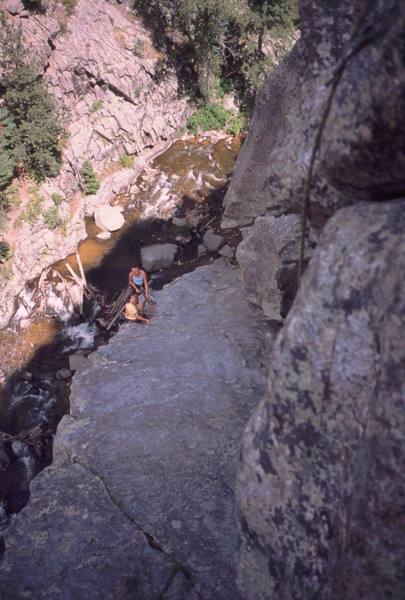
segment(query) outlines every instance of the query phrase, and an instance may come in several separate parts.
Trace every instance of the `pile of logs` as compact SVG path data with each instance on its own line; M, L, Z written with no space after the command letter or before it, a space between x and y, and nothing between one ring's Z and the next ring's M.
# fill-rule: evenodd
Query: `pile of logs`
M109 331L114 324L122 313L125 306L133 291L129 285L125 288L124 288L118 298L111 307L106 316L107 323L106 330Z

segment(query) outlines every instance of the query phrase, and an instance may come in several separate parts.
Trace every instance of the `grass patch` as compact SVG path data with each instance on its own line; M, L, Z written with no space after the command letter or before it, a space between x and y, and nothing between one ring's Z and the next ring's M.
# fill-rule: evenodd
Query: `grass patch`
M35 223L41 211L41 202L42 200L37 190L33 191L34 198L28 205L25 211L21 216L22 220L29 224Z
M134 157L130 155L126 154L124 154L119 160L120 165L124 168L129 168L133 166L134 161Z
M133 55L140 58L143 58L144 54L144 46L143 42L139 39L136 39L133 44L132 51Z
M99 100L94 101L92 105L90 110L92 113L96 112L102 108L103 106L103 102L101 99L97 99Z
M52 192L51 198L54 203L56 207L60 206L64 199L64 196L59 192L54 192L53 194Z
M217 130L224 129L232 135L240 135L246 128L247 121L244 113L235 113L225 110L221 104L210 104L199 108L187 121L187 128L193 135L197 135L200 131Z
M59 211L57 206L53 206L46 211L45 212L43 216L44 217L44 221L48 229L52 230L59 226L60 224Z

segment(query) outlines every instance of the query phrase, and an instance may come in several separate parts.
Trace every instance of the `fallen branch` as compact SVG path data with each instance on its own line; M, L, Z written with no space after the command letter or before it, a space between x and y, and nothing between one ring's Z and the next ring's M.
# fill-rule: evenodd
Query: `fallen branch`
M38 424L28 429L22 431L17 434L13 435L4 432L0 432L4 443L11 443L15 441L19 441L23 443L27 444L39 449L41 445L41 439L45 433L42 430L42 426Z
M79 268L80 273L83 283L84 287L87 287L87 282L84 271L82 263L78 250L76 250L75 254L76 258Z

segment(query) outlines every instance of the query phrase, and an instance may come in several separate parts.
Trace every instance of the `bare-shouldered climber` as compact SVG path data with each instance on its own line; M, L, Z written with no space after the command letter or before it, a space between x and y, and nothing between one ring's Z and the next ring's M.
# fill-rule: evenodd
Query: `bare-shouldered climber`
M140 305L140 299L142 295L144 298L141 308L142 312L144 309L145 303L149 298L149 293L148 282L146 272L136 265L130 270L129 275L129 284L133 289L136 296L137 300L136 304Z

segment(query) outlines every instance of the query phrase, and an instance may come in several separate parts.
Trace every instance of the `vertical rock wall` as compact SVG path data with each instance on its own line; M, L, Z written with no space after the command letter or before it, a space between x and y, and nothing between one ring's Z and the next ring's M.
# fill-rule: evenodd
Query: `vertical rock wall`
M381 204L365 203L340 211L325 228L298 295L273 352L267 395L252 418L245 434L238 484L238 493L242 542L239 569L239 581L243 597L250 600L324 599L343 600L401 598L405 587L404 499L405 495L405 387L403 329L405 314L405 288L402 274L405 267L405 224L404 201Z
M301 1L302 36L289 57L268 79L259 98L249 135L240 155L231 187L226 197L224 225L238 224L247 227L238 254L249 296L274 318L283 306L283 276L295 261L286 249L297 253L297 224L311 161L314 156L308 215L310 245L318 244L273 352L267 393L245 432L238 482L239 517L241 534L239 585L245 600L342 600L403 598L405 587L404 519L405 425L404 333L405 193L405 62L404 58L405 4L399 1L327 2ZM290 232L284 230L281 246L277 235L288 214L291 219Z
M317 147L310 187L310 199L308 211L310 241L314 244L325 223L339 208L363 200L377 200L395 198L405 192L405 143L405 74L403 53L404 5L400 1L325 2L302 0L301 5L301 37L283 64L268 77L258 99L248 136L239 156L232 182L225 199L224 226L251 226L257 217L268 216L278 217L287 213L300 214L313 151ZM241 258L242 267L249 272L249 278L269 280L267 286L278 286L274 276L274 263L282 263L282 255L272 251L267 269L258 274L250 259ZM320 144L315 140L321 128ZM330 99L330 112L324 112ZM292 227L291 240L297 235ZM252 254L247 241L245 247ZM336 90L333 83L339 80Z

